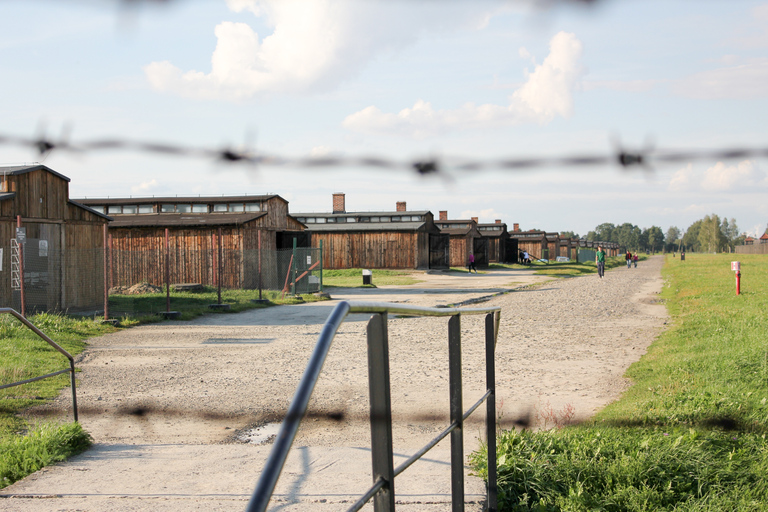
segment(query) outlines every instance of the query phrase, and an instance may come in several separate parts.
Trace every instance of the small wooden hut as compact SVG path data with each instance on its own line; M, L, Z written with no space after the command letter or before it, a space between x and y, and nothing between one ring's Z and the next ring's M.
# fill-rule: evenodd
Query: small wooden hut
M507 224L498 219L494 223L482 224L478 224L478 230L488 241L488 255L489 263L513 263L517 261L517 247L509 248L510 235L507 229Z
M41 311L97 312L103 308L104 300L103 250L104 228L110 217L69 199L69 178L43 165L33 165L0 167L1 178L0 189L0 305L17 309L21 307L21 284L18 278L22 261L26 312ZM23 239L20 250L16 244ZM23 250L23 261L18 257Z
M489 263L489 249L488 238L484 237L478 229L477 219L448 219L447 211L440 211L440 217L436 224L442 233L450 236L450 267L468 267L470 253L474 254L476 266L481 267L487 267Z
M311 234L313 247L319 247L322 240L323 254L323 268L330 269L362 268L393 269L448 268L448 240L435 225L432 212L424 210L408 211L405 202L398 202L394 211L346 212L345 194L337 193L333 195L333 213L295 213L296 218L305 225Z

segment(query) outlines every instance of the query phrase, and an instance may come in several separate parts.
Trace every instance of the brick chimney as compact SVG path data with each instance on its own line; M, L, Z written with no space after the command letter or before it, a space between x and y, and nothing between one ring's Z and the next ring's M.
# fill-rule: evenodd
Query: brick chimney
M496 219L495 222L497 224L501 224L502 222L502 220L500 219Z
M405 201L401 201L396 203L396 211L399 212L403 212L407 211L406 208L406 203Z
M513 231L516 232L520 231L519 224L520 223L514 223L513 226Z
M476 223L478 223L478 217L471 217L471 220L475 222Z
M333 213L345 213L345 193L333 193Z
M448 212L446 211L439 211L439 220L448 220Z

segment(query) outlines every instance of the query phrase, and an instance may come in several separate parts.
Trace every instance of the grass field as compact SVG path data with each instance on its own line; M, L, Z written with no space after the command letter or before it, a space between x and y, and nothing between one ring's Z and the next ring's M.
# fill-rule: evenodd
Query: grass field
M85 449L90 443L90 438L76 423L40 425L34 432L27 432L28 425L17 415L21 410L54 398L62 388L69 386L69 373L19 386L0 390L0 489L48 464L64 459ZM6 384L69 368L69 361L61 354L10 315L1 315L0 320L0 383ZM85 347L84 339L114 331L114 327L89 319L76 318L47 314L40 314L29 318L32 323L73 356L79 354ZM71 415L60 421L71 421Z
M406 271L375 269L372 270L372 285L362 285L362 269L356 268L351 269L323 270L323 285L331 287L364 287L382 285L405 285L416 284L422 281L412 276L414 275Z
M607 511L639 511L664 510L687 511L716 510L741 511L768 510L768 340L766 324L768 301L768 257L759 255L688 255L685 263L669 256L663 272L667 283L662 294L671 315L671 326L650 347L647 354L626 372L635 385L618 401L612 404L584 425L562 427L540 432L501 432L498 437L498 463L501 510L530 511L602 510ZM735 280L729 263L738 257L742 264L742 295L735 296ZM486 476L485 454L482 450L471 456L476 473Z
M129 326L138 323L156 322L164 319L157 313L166 311L166 294L162 292L137 295L122 295L116 294L110 295L109 301L111 316L120 316L121 325ZM259 298L259 290L222 290L222 303L230 306L230 310L216 310L221 313L234 313L277 305L283 305L326 300L313 294L299 295L298 298L289 294L283 296L280 292L269 290L262 291L262 299L270 301L264 304L251 302ZM218 294L216 288L207 285L202 292L180 292L170 291L170 311L178 311L181 315L180 320L189 320L201 315L214 312L209 305L218 303Z

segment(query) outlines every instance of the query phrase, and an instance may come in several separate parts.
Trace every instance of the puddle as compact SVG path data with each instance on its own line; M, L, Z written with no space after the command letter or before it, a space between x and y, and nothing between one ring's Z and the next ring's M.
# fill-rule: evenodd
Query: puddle
M258 445L266 444L274 440L279 430L281 423L269 423L264 425L252 428L244 429L237 434L236 438L239 442Z

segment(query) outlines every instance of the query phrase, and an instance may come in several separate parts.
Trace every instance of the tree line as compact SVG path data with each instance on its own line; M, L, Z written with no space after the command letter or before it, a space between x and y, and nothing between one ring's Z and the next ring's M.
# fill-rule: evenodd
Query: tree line
M665 233L657 226L642 228L630 223L615 225L611 223L602 223L593 230L588 232L585 238L589 241L599 241L617 243L624 251L639 252L673 252L683 250L694 252L731 252L736 245L742 245L747 234L740 233L735 219L721 218L714 213L692 223L685 232L674 226L670 226ZM563 232L562 235L579 237L572 232Z

